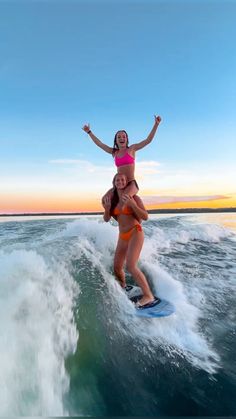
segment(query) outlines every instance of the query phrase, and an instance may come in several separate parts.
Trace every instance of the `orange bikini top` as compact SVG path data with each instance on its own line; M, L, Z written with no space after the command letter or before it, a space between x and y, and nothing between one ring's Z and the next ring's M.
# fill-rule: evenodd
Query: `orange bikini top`
M120 209L117 207L115 207L112 213L112 215L122 215L120 214L127 215L132 215L133 213L132 209L130 207L126 206L125 206L121 209Z

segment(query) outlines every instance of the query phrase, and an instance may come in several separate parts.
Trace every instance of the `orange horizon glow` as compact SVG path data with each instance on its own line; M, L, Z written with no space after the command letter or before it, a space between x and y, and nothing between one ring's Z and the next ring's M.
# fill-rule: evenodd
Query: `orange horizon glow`
M61 212L73 212L102 211L101 204L96 200L92 198L90 199L83 200L79 198L77 199L73 199L63 200L62 198L54 198L50 198L44 201L35 198L27 201L16 202L13 199L10 203L9 200L6 205L0 205L0 213L47 213L54 212L52 213Z
M215 200L199 201L191 201L185 202L187 201L181 202L182 201L171 203L156 204L146 205L146 206L149 210L154 209L180 209L197 208L195 209L204 208L216 209L221 208L227 208L236 207L236 199L232 198L228 198L230 199L219 199Z
M33 197L25 196L20 199L16 199L16 197L4 197L8 199L3 199L0 205L0 214L31 213L57 213L96 212L102 212L103 208L99 198L92 196L89 198L84 198L79 197L75 198L68 197L68 198L56 196L46 196ZM214 209L221 208L225 208L236 207L236 197L231 197L227 199L221 199L201 201L179 201L164 203L154 203L145 205L147 210L162 209L167 209L210 208Z

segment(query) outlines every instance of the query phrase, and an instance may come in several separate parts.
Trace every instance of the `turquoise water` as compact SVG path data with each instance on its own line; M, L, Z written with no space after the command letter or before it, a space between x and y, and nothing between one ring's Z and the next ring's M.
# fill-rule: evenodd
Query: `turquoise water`
M144 223L145 241L139 265L145 272L155 293L176 305L176 313L168 318L147 320L135 317L133 306L127 300L114 280L112 273L112 261L117 235L116 225L103 223L101 217L33 218L2 219L0 225L0 347L1 351L0 402L0 415L4 416L117 415L123 416L154 415L209 415L217 416L235 415L236 366L235 361L235 339L236 214L190 214L178 216L153 215Z

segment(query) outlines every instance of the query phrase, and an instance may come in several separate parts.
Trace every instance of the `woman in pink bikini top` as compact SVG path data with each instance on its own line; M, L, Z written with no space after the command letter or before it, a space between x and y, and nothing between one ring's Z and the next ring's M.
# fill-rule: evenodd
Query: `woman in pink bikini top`
M127 150L126 153L121 157L115 155L115 163L117 167L134 164L135 160L128 152Z
M153 126L147 138L140 142L129 146L128 133L124 130L120 130L115 134L114 143L113 147L110 147L105 144L96 137L91 130L89 124L84 126L82 129L87 133L95 144L106 152L112 155L114 158L115 165L117 166L117 172L126 175L128 183L123 193L133 196L137 193L139 189L134 175L135 171L135 153L139 150L150 144L154 137L161 120L160 116L154 115L155 121ZM101 201L104 202L104 198L112 195L114 189L110 189L104 196Z

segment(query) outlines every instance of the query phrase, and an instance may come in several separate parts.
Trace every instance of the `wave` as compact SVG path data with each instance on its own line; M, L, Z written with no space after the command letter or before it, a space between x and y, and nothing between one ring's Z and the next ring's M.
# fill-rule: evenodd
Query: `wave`
M219 356L210 346L200 329L198 323L202 315L198 307L190 301L184 287L178 279L168 273L160 264L158 260L158 252L162 242L159 236L160 230L151 225L152 235L146 238L141 257L141 265L152 285L154 292L173 303L176 307L176 314L167 319L148 320L148 324L145 320L136 318L133 306L123 294L121 289L114 280L112 273L112 261L117 234L117 230L110 224L105 225L98 220L76 220L69 224L62 234L73 237L78 236L78 240L76 244L77 258L84 254L92 268L97 269L103 279L103 290L100 297L104 301L104 286L108 289L109 297L105 292L105 298L108 302L109 311L104 316L114 322L114 327L118 327L122 332L125 322L125 331L129 330L130 335L143 340L142 345L146 345L168 346L170 353L178 352L186 357L193 365L213 373L219 360ZM111 315L111 305L113 310Z
M0 326L1 366L1 377L0 412L2 416L39 415L66 415L63 405L63 395L68 391L69 383L69 378L65 369L64 360L68 355L76 350L78 335L73 316L73 301L79 290L63 264L48 265L42 256L35 251L14 250L9 253L0 252L1 280L0 306L1 318Z
M91 396L82 397L84 390L76 380L76 391L80 391L79 405L75 410L64 401L71 391L70 383L72 371L65 363L74 354L74 368L77 372L84 369L78 356L80 345L79 335L82 330L88 336L82 341L95 348L100 341L99 355L117 376L134 362L145 372L148 366L170 366L178 371L201 371L213 377L222 366L221 354L214 344L214 327L222 314L219 305L226 312L231 313L227 327L234 324L235 316L230 308L234 306L230 298L234 286L235 268L232 245L236 236L228 229L215 224L197 223L190 219L179 217L151 219L144 224L145 240L139 264L147 276L155 294L174 303L177 312L168 318L146 320L136 317L134 308L114 279L112 265L118 233L115 223L104 223L100 217L82 217L74 220L52 220L22 223L9 225L0 237L0 267L1 283L0 294L1 374L0 415L45 415L64 415L88 412L102 414L107 412L105 406L98 411L91 411L91 398L97 397L96 405L103 406L102 397L96 383L96 376L91 381ZM137 374L127 381L132 386L139 378ZM223 291L219 296L219 281ZM170 379L177 383L176 374ZM132 278L127 275L127 281L132 283Z

